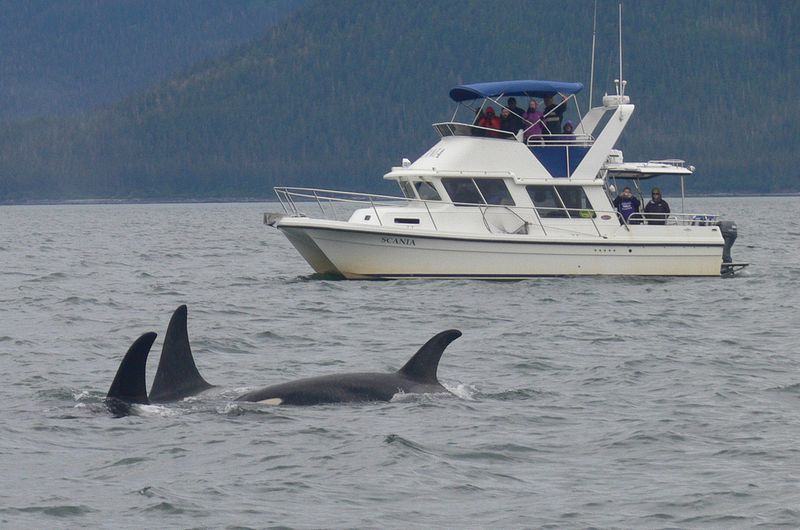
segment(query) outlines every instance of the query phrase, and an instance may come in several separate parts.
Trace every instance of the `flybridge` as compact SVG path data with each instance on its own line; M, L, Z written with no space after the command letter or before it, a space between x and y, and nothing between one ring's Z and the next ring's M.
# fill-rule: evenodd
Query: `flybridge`
M570 178L580 180L596 179L609 152L619 137L634 109L628 100L606 98L602 106L591 110L583 116L576 96L583 88L583 83L545 80L507 80L466 84L453 87L448 94L458 105L450 120L432 125L442 137L455 136L481 137L514 141L524 144L535 158L533 163L534 171L540 178ZM562 122L567 108L576 110L579 118L573 129L562 131ZM531 100L522 102L524 109L511 104L517 97ZM506 123L486 118L501 114ZM610 112L616 114L616 119L604 117ZM535 98L543 98L545 102L539 103ZM509 120L514 124L508 127ZM599 140L600 146L594 147Z

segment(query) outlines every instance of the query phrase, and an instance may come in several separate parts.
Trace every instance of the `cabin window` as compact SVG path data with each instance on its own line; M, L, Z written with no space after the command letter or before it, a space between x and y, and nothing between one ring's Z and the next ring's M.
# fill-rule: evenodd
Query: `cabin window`
M471 178L443 178L442 183L452 202L457 203L480 204L485 204L475 184Z
M425 200L440 201L441 198L438 192L432 184L425 182L419 181L414 183L415 186L420 199Z
M553 186L527 186L526 189L540 217L547 218L565 218L569 216Z
M514 206L515 204L504 181L500 179L482 178L477 178L473 180L477 185L486 203L490 205L509 205Z
M556 189L571 218L592 218L596 216L583 188L578 186L556 186Z
M455 203L486 204L493 205L509 205L514 206L515 204L505 183L502 179L478 178L474 179L470 178L443 178L442 182L451 200Z
M405 198L412 199L416 198L414 191L414 187L407 181L403 180L399 180L398 182L402 192Z

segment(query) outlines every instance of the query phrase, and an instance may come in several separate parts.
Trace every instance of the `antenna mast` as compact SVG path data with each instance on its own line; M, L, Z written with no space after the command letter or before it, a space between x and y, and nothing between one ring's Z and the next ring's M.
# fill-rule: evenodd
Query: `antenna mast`
M589 102L588 109L591 110L593 90L593 84L595 61L596 28L597 10L597 0L595 0L594 5L593 31L592 42L592 47L591 70L590 77L589 98Z
M625 88L626 82L623 78L623 57L622 34L622 2L619 2L618 6L619 12L619 83L617 87L618 93L620 96L624 95Z

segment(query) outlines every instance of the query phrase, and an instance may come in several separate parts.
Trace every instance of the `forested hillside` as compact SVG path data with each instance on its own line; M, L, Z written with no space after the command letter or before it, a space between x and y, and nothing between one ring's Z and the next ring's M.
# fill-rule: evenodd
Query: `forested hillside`
M50 115L68 115L104 103L115 103L123 97L151 87L200 61L226 53L236 46L260 36L270 27L303 2L293 0L0 0L0 121Z
M352 0L310 2L259 40L219 59L199 64L180 77L103 110L71 119L20 122L0 128L0 200L106 197L128 198L269 197L275 184L381 189L380 176L403 157L416 158L437 139L429 124L449 118L453 109L446 92L458 83L523 78L589 82L593 1L589 0L484 2L475 0L393 1ZM799 53L796 27L800 5L797 1L676 0L671 2L639 1L625 3L625 77L636 112L620 144L627 159L684 158L699 168L690 189L705 192L779 192L800 190L796 159L800 102L797 97ZM616 2L600 0L595 105L617 75ZM588 89L580 95L581 106L587 105Z

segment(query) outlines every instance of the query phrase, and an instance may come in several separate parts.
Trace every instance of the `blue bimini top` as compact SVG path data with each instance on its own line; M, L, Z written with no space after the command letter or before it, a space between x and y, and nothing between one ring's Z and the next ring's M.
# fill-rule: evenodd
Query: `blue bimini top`
M449 93L451 99L457 102L489 97L508 96L523 96L543 98L556 95L557 93L568 94L574 94L580 92L583 88L583 83L576 83L540 80L514 80L510 81L503 81L479 83L455 86Z

